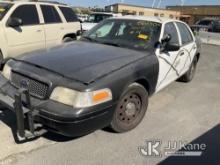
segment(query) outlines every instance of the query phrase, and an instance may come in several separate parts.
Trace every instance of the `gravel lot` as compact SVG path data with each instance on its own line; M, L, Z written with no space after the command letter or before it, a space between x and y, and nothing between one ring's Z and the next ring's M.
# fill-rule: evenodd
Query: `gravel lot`
M220 47L209 45L203 45L203 53L200 61L195 79L190 84L175 82L159 93L153 96L150 100L150 105L146 116L141 124L133 131L123 134L116 134L103 130L99 130L86 136L76 139L69 139L53 134L48 134L34 141L23 144L16 144L13 137L15 116L7 110L0 111L0 165L8 164L31 165L71 165L75 164L80 165L111 165L115 164L126 165L151 165L156 164L164 160L161 164L169 164L170 159L166 159L166 157L154 158L143 157L138 150L138 146L145 146L145 140L161 140L164 145L170 140L178 140L190 142L196 139L201 143L207 144L206 158L200 160L206 164L208 160L210 164L220 164L220 160L218 161L214 153L220 148L218 139L220 139L219 123L220 123L220 71ZM177 164L182 164L180 160Z

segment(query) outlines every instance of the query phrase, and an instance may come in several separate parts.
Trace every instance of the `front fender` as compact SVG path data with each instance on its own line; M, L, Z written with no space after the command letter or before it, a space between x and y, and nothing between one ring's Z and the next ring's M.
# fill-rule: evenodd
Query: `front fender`
M99 79L88 86L89 90L96 90L105 88L109 88L112 90L113 96L114 101L118 102L117 101L120 97L124 90L131 84L135 82L137 82L144 86L148 88L149 95L152 95L155 91L158 77L159 69L159 63L157 59L156 55L150 55L142 58L137 61L110 74L100 79ZM140 82L146 82L146 84L142 83Z

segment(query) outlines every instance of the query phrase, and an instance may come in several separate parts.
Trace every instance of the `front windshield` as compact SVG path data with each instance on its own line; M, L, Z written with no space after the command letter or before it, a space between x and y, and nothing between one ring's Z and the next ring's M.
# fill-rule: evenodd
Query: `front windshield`
M86 33L83 37L83 38L93 42L97 42L102 44L106 44L120 47L124 47L132 49L140 50L141 51L150 48L154 47L155 44L159 39L160 32L161 28L161 24L159 23L149 21L139 20L135 20L115 19L109 19L104 21L91 30Z
M92 14L87 18L89 19L85 22L97 23L101 22L101 21L110 17L111 17L111 15L103 14Z
M12 4L8 3L0 3L0 21L12 6Z

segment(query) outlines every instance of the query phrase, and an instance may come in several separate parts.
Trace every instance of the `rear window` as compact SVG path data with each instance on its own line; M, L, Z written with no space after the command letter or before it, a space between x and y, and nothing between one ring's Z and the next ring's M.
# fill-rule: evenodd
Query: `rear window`
M62 22L60 17L55 7L47 5L41 5L41 7L45 23L51 24L52 23L60 23Z
M0 3L0 20L3 18L8 11L13 5L14 4L6 3Z
M72 9L67 7L59 7L59 8L63 14L67 22L77 22L78 20L77 16L76 15Z

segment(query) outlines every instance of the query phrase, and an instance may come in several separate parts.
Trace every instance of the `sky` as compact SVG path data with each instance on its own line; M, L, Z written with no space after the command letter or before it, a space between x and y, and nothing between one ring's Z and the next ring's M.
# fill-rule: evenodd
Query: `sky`
M57 1L63 2L69 4L73 6L92 7L97 6L102 7L110 4L122 2L130 4L139 5L150 7L151 7L154 0L59 0ZM181 3L181 1L185 1L184 5L220 5L220 0L161 0L161 7L164 7L168 5L180 5ZM155 6L156 8L160 0L156 0Z

